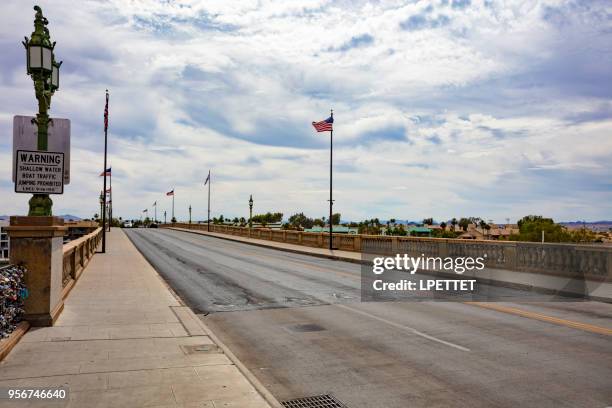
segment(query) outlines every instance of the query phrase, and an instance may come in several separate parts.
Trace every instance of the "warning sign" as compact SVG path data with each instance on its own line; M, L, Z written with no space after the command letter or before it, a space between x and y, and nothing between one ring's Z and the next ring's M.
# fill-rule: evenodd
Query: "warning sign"
M18 150L16 160L15 192L20 193L43 194L63 194L64 180L64 153L56 152Z
M60 152L64 153L64 185L70 184L70 150L71 128L70 119L51 118L49 124L47 132L48 136L48 142L47 151ZM18 150L25 150L36 151L38 148L38 129L33 116L24 116L18 115L13 117L13 180L15 182L16 156Z

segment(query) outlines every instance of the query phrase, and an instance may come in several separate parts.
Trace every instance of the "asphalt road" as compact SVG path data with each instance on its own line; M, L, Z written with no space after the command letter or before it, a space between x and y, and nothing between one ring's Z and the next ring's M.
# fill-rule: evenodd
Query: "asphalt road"
M566 321L583 323L585 327L612 327L612 305L596 302L503 304L526 312L526 317L456 302L360 302L360 265L278 251L180 231L135 229L126 231L137 247L180 296L279 400L331 393L350 408L477 407L586 407L601 408L612 406L612 336L572 327Z

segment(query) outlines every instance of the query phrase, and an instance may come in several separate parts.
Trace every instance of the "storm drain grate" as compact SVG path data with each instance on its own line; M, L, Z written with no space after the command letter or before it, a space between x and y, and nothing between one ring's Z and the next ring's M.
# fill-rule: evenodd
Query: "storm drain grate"
M289 329L295 332L312 332L323 331L326 329L321 326L316 324L298 324L296 325L290 326Z
M330 395L317 395L319 396L314 396L295 399L282 402L283 407L288 408L348 408L343 404L341 403L332 396Z
M220 353L219 347L214 344L203 344L201 345L180 345L180 347L184 353L184 354L188 355L192 354L211 353Z

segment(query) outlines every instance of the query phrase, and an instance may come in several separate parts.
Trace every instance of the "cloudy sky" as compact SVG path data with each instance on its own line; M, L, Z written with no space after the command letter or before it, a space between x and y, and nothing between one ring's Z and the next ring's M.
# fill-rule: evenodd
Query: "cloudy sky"
M52 102L52 116L72 119L72 181L62 196L54 196L54 212L90 217L97 212L102 170L104 89L111 92L109 139L116 215L137 218L157 200L159 215L172 204L165 191L176 189L176 216L185 220L190 203L198 220L206 215L206 191L202 185L209 168L213 175L212 215L247 216L249 194L253 194L256 212L277 210L289 215L299 210L317 218L327 214L329 177L329 134L314 132L310 122L325 119L334 108L334 178L336 207L343 219L386 218L411 219L477 216L499 222L529 214L542 214L559 220L612 219L612 4L606 1L358 1L141 0L81 1L39 1L48 20L58 59L64 60L61 85ZM14 193L11 178L12 115L36 113L32 82L25 74L25 55L21 40L33 30L33 3L21 0L3 0L0 9L0 214L26 213L28 195Z

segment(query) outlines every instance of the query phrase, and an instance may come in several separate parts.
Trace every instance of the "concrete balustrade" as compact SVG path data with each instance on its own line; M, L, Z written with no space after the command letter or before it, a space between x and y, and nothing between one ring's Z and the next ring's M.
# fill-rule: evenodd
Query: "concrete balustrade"
M63 246L63 241L68 229L64 224L63 219L55 217L19 217L11 217L10 226L6 228L10 238L10 263L18 265L24 265L28 271L24 278L29 295L24 304L25 314L25 319L34 326L52 326L62 312L64 305L63 301L72 286L93 255L101 237L101 228Z
M600 245L543 243L504 241L490 241L432 238L358 235L333 234L334 244L338 249L371 254L392 255L398 253L406 253L412 256L444 257L484 257L486 267L490 268L589 280L599 282L612 282L612 247ZM329 247L329 235L325 233L315 233L287 230L253 229L222 225L210 225L210 232L241 236L313 247L324 248ZM207 231L207 224L174 223L161 226Z
M102 228L97 228L92 232L75 240L71 241L63 246L63 265L62 282L63 286L62 295L62 299L66 297L95 253L98 246L102 239Z

